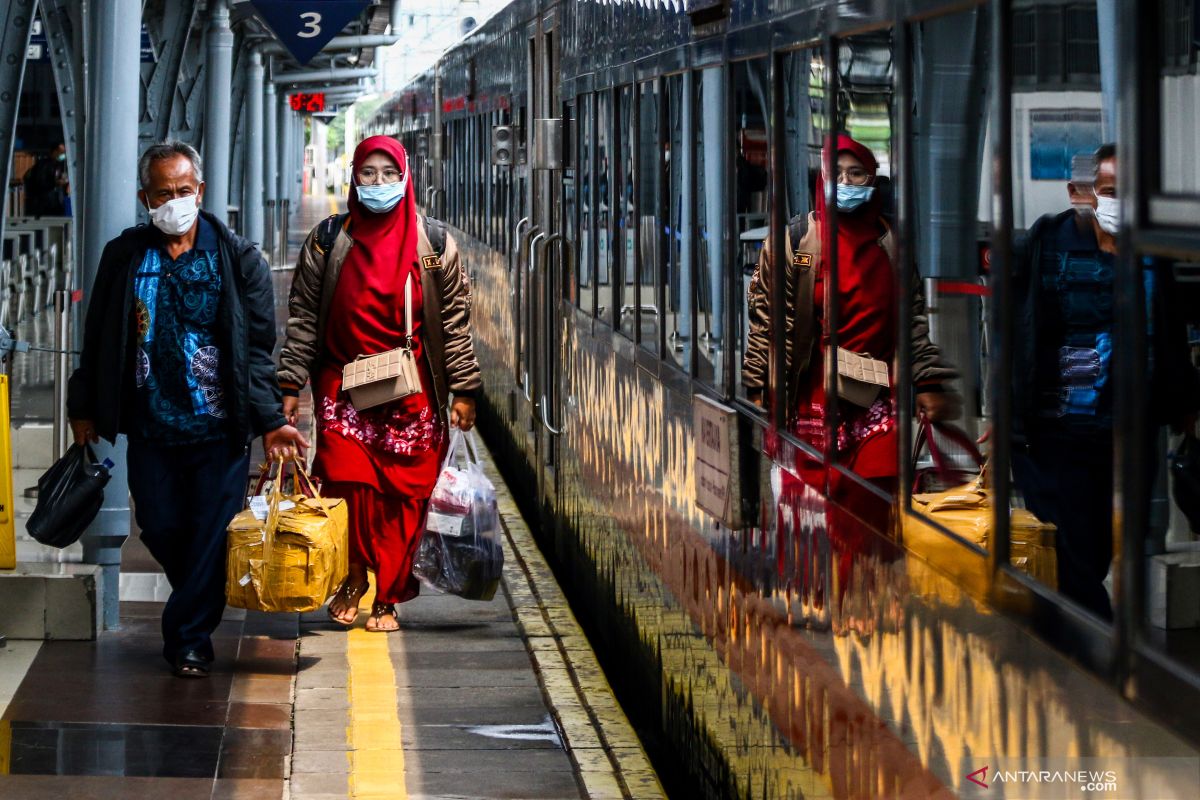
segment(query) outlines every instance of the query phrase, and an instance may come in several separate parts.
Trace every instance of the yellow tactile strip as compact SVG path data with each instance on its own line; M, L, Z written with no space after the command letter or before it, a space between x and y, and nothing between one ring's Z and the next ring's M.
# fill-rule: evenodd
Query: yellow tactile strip
M563 737L565 746L579 774L585 796L590 799L633 798L648 800L667 797L633 728L617 702L589 644L485 446L478 447L481 466L496 488L500 517L507 536L505 547L504 584L515 616L535 666L548 704Z
M408 796L405 786L405 758L402 740L402 728L396 703L379 703L379 697L394 697L397 693L395 672L390 655L388 636L356 627L347 632L349 721L347 733L350 797L359 798L379 797L405 800ZM375 592L373 573L370 577L371 587L360 602L360 609L369 612Z

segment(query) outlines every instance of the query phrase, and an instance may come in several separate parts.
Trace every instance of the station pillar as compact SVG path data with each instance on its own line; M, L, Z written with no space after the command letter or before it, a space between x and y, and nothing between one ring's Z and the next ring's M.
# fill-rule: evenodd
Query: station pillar
M264 71L262 55L256 51L249 53L249 64L246 72L244 141L245 149L245 192L241 215L243 228L242 235L253 242L262 244L264 240L264 214L263 171L256 168L255 161L263 157L263 109L264 95L263 91Z
M212 0L209 4L209 25L207 35L205 130L204 139L204 175L206 184L204 206L226 223L228 218L230 171L232 68L234 36L231 29L227 0Z
M264 203L271 217L268 227L273 241L269 243L269 248L273 255L273 263L279 263L275 254L278 225L277 198L277 176L278 172L277 159L277 98L275 84L267 79L263 88L263 140L264 148L262 153L263 169Z
M85 300L89 300L103 250L108 241L136 222L140 79L140 25L130 22L142 18L142 0L111 0L93 5L91 30L90 95L83 188L83 253L80 278ZM115 447L103 442L95 448L98 459L110 458L115 465L105 490L103 506L83 537L84 560L102 566L104 627L115 628L119 620L119 588L120 548L130 531L130 512L124 441L121 437Z

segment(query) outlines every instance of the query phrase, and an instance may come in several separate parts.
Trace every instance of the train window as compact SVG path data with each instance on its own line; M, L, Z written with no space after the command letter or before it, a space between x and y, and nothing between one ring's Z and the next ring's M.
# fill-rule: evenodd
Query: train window
M1112 619L1112 600L1107 583L1113 548L1113 454L1114 384L1119 378L1113 357L1117 318L1113 281L1118 273L1115 237L1106 231L1105 209L1116 204L1115 151L1103 146L1106 136L1097 36L1092 36L1075 48L1074 85L1066 92L1055 74L1037 70L1013 101L1012 186L1015 238L1011 272L1013 378L999 390L1010 392L1012 407L1012 473L1015 503L1024 506L1022 526L1013 518L1009 548L1012 561L1101 619ZM1049 63L1060 56L1061 40L1038 35L1031 46L1038 62ZM1097 30L1096 4L1078 4L1074 27Z
M769 117L769 64L765 58L735 64L733 68L733 107L735 160L735 260L739 298L748 298L750 285L768 230L767 200L768 176L767 121ZM739 319L736 358L744 364L750 332L750 319L748 306L738 302ZM747 397L743 370L737 370L735 380L738 397Z
M660 324L659 292L664 253L662 245L664 239L660 224L662 204L664 200L663 186L665 165L663 140L660 134L659 81L647 81L639 86L639 116L637 205L639 216L638 250L640 259L639 292L639 341L644 348L655 354L659 352Z
M578 280L579 284L578 301L580 307L585 313L595 314L594 259L596 190L594 177L593 144L595 140L595 131L593 111L595 95L582 95L579 101L579 127L580 135L576 137L577 157L580 179L578 258L579 266Z
M1146 366L1135 368L1135 374L1151 374L1146 410L1152 422L1145 427L1150 440L1142 449L1151 457L1144 474L1151 480L1149 517L1146 521L1148 563L1145 600L1147 640L1155 647L1194 671L1200 670L1200 616L1194 594L1189 597L1185 575L1200 572L1200 441L1197 437L1197 411L1200 406L1200 380L1195 367L1200 364L1200 250L1195 246L1198 221L1193 202L1200 194L1200 159L1196 158L1197 122L1200 111L1200 5L1182 0L1158 0L1159 52L1145 54L1156 58L1160 91L1161 191L1168 195L1189 195L1189 200L1171 199L1193 208L1165 223L1188 226L1191 250L1169 259L1160 255L1142 254L1143 284L1148 294ZM1117 185L1116 202L1101 201L1110 208L1130 202ZM1097 219L1107 215L1097 206ZM1122 152L1118 156L1132 158L1134 154Z
M912 335L907 343L909 376L914 387L914 511L984 548L988 544L936 509L936 493L971 484L983 490L990 476L982 470L987 445L976 444L991 428L985 383L988 369L985 324L992 305L987 267L990 252L988 234L991 217L990 154L985 148L990 96L990 27L987 9L979 7L913 24L910 68L913 94L908 121L912 162L908 175L899 176L911 194L914 213L911 222L913 271L907 290L912 316ZM1012 516L1017 528L1025 512Z
M800 50L782 56L778 73L783 95L782 119L783 139L777 155L784 180L783 208L771 211L785 226L786 233L781 237L788 251L777 263L770 255L770 239L755 251L752 237L738 247L743 261L755 257L755 267L744 290L747 336L740 374L741 387L750 402L769 408L771 402L782 402L781 418L789 431L821 450L820 424L804 426L805 431L813 430L814 436L802 436L800 420L813 415L811 400L801 414L801 387L806 398L824 384L819 370L811 370L793 362L796 307L794 298L800 293L808 296L809 317L815 321L816 301L810 293L798 291L797 278L814 267L815 249L802 250L802 242L813 222L814 198L826 117L824 63L816 51ZM775 320L783 319L785 350L782 359L773 358ZM785 300L779 307L774 277L781 269L784 280L779 295ZM773 368L782 361L778 377ZM774 386L780 376L785 385Z
M616 179L615 215L616 241L621 250L616 255L619 268L620 281L619 330L629 336L634 338L638 316L637 275L637 209L634 188L635 171L634 164L635 144L637 140L637 119L632 86L623 86L618 93L617 135L615 143L618 156L618 173Z
M609 157L613 153L612 142L612 127L613 121L611 92L606 90L598 93L596 133L597 205L597 288L598 294L597 317L611 325L614 318L613 256L613 215L609 213L613 202L613 182Z
M724 305L727 269L725 243L722 233L725 229L726 164L727 114L726 82L724 69L715 67L699 71L694 89L696 108L694 132L696 173L692 178L695 188L695 235L698 271L695 296L697 317L697 378L719 387L723 381L725 344L724 337Z
M664 225L666 280L664 328L667 334L666 347L671 361L685 371L690 371L692 320L691 291L691 253L695 250L691 234L692 204L691 199L693 188L685 176L689 174L693 160L694 140L683 132L692 129L694 114L693 75L689 73L685 75L672 75L666 79L666 126L663 158L666 165L667 199L667 218Z
M574 248L578 241L577 220L578 190L578 163L575 159L568 157L568 163L563 173L563 218L565 245L564 253L569 254L562 265L563 273L560 285L566 299L573 305L578 304L577 286L574 272L577 268L577 259ZM574 145L573 139L577 137L577 104L572 101L564 105L564 126L568 134L568 141L564 144L568 149Z
M1200 119L1200 92L1198 88L1200 65L1200 4L1183 0L1158 0L1161 49L1161 60L1159 65L1161 93L1161 170L1162 188L1165 193L1200 196L1200 160L1197 156L1196 121Z

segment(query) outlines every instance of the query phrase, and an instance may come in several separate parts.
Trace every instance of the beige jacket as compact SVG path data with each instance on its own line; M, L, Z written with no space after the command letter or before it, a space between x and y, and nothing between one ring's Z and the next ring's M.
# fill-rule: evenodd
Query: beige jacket
M821 259L821 228L810 213L800 240L793 249L790 232L785 230L785 249L788 254L783 275L785 303L785 372L791 397L796 397L801 379L809 367L813 350L820 336L819 325L813 304L812 270ZM772 260L764 246L749 286L747 299L749 330L747 345L743 360L743 384L749 394L763 391L770 380L772 360L770 307L771 283L774 279ZM941 359L939 349L930 339L924 297L919 278L914 274L911 288L912 308L912 379L918 388L947 382L957 377L957 371ZM894 263L897 256L894 238L889 227L878 242ZM798 219L793 219L788 229L797 227Z
M448 405L449 395L473 397L482 386L480 370L473 346L470 325L471 298L469 281L462 266L455 240L447 233L444 255L437 257L423 225L418 225L418 257L421 264L423 350L432 375L437 405L443 409ZM339 232L327 257L319 248L316 227L305 240L296 266L289 298L289 315L285 340L279 359L277 378L285 394L298 392L319 369L328 314L343 263L354 242L344 225Z

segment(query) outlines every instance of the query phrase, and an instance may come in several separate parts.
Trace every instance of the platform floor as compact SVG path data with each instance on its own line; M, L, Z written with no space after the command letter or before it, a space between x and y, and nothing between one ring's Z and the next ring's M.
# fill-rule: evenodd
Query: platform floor
M266 614L229 609L215 639L217 660L209 680L177 680L159 655L159 602L122 602L122 629L103 633L96 642L15 642L0 653L0 797L25 800L281 798L316 800L339 798L654 798L664 796L650 764L485 449L480 453L497 489L506 537L503 591L487 603L428 593L401 607L401 631L391 635L367 633L360 623L348 632L330 622L323 610L307 614Z

